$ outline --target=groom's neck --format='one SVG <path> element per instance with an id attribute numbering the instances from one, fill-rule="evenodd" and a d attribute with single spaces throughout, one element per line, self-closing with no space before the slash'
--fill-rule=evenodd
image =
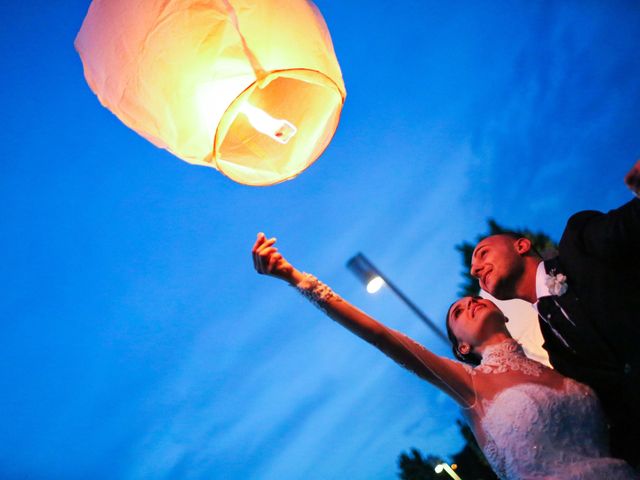
<path id="1" fill-rule="evenodd" d="M 540 262 L 543 262 L 541 257 L 525 257 L 525 263 L 523 272 L 516 285 L 516 298 L 524 300 L 530 303 L 534 303 L 537 302 L 536 286 L 536 279 L 538 266 Z"/>

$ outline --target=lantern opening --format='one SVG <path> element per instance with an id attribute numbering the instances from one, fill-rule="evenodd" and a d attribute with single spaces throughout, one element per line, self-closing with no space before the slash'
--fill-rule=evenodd
<path id="1" fill-rule="evenodd" d="M 262 79 L 255 82 L 236 98 L 222 116 L 215 135 L 213 154 L 216 166 L 223 174 L 240 183 L 257 186 L 275 184 L 295 177 L 317 159 L 327 146 L 336 130 L 343 102 L 343 95 L 337 85 L 325 75 L 316 71 L 299 69 L 272 72 Z"/>

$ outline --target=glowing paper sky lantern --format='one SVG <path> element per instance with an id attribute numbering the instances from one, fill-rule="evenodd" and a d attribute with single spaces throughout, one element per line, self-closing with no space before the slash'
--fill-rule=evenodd
<path id="1" fill-rule="evenodd" d="M 327 27 L 318 9 L 308 0 L 93 0 L 75 43 L 82 60 L 87 81 L 102 103 L 128 126 L 157 146 L 166 149 L 187 162 L 214 167 L 235 181 L 250 185 L 270 185 L 293 177 L 312 163 L 323 152 L 335 132 L 346 93 Z"/>

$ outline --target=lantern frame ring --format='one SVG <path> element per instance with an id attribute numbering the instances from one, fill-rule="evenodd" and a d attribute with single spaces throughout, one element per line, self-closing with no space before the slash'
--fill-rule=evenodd
<path id="1" fill-rule="evenodd" d="M 295 173 L 285 177 L 280 177 L 275 180 L 270 180 L 247 183 L 243 180 L 239 182 L 254 186 L 267 186 L 277 184 L 291 179 L 299 175 L 312 165 L 315 161 L 327 148 L 337 129 L 346 94 L 333 79 L 318 70 L 301 68 L 303 69 L 288 69 L 274 70 L 255 80 L 238 95 L 225 110 L 218 124 L 214 137 L 212 152 L 207 159 L 220 173 L 234 181 L 239 181 L 239 178 L 224 165 L 225 160 L 222 154 L 223 146 L 229 132 L 237 118 L 243 105 L 248 103 L 248 98 L 258 90 L 264 90 L 274 81 L 280 79 L 287 79 L 322 88 L 332 95 L 339 94 L 339 103 L 336 98 L 332 109 L 325 109 L 321 112 L 325 117 L 325 130 L 312 145 L 314 150 L 313 155 L 309 156 L 304 166 L 295 168 Z M 227 160 L 230 165 L 240 170 L 242 166 Z M 301 104 L 306 102 L 293 98 L 289 101 Z"/>

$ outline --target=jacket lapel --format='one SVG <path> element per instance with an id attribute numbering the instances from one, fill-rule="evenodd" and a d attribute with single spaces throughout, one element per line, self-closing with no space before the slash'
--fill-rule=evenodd
<path id="1" fill-rule="evenodd" d="M 606 343 L 603 336 L 598 334 L 588 314 L 583 308 L 575 288 L 573 288 L 569 277 L 567 281 L 568 290 L 562 295 L 558 296 L 554 295 L 541 298 L 538 303 L 539 317 L 546 342 L 548 334 L 557 337 L 554 342 L 549 342 L 549 347 L 553 349 L 565 349 L 581 358 L 585 363 L 609 364 L 613 365 L 615 361 L 612 351 Z M 545 269 L 548 275 L 565 274 L 557 258 L 545 261 Z M 543 326 L 545 322 L 547 326 Z"/>

